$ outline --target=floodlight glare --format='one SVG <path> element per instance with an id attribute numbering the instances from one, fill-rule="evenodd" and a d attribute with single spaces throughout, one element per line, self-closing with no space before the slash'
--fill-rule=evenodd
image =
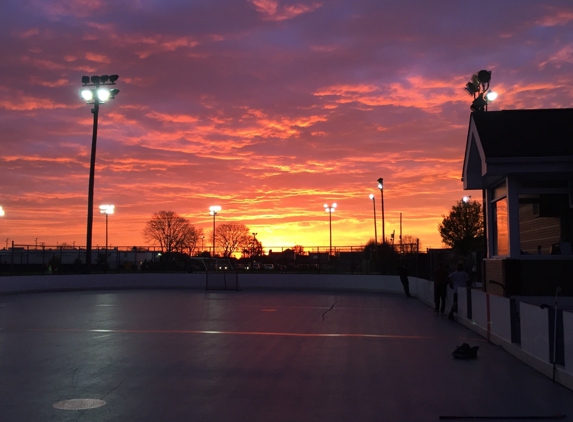
<path id="1" fill-rule="evenodd" d="M 90 89 L 82 89 L 81 92 L 81 97 L 86 101 L 91 101 L 94 99 L 94 95 L 92 90 Z"/>
<path id="2" fill-rule="evenodd" d="M 90 80 L 89 76 L 82 76 L 82 84 L 84 85 L 89 84 Z"/>
<path id="3" fill-rule="evenodd" d="M 375 198 L 374 194 L 370 194 L 369 197 L 371 200 L 374 200 L 374 196 Z"/>
<path id="4" fill-rule="evenodd" d="M 115 205 L 100 205 L 100 213 L 105 214 L 114 214 Z"/>
<path id="5" fill-rule="evenodd" d="M 488 102 L 493 101 L 497 98 L 498 94 L 496 92 L 489 90 L 485 97 Z"/>
<path id="6" fill-rule="evenodd" d="M 210 215 L 216 215 L 222 209 L 221 206 L 211 206 L 209 207 Z"/>
<path id="7" fill-rule="evenodd" d="M 381 191 L 383 188 L 383 178 L 379 178 L 377 181 L 378 183 L 378 187 Z"/>
<path id="8" fill-rule="evenodd" d="M 5 212 L 2 207 L 1 205 L 0 208 L 0 217 L 1 217 L 5 216 Z"/>
<path id="9" fill-rule="evenodd" d="M 101 88 L 97 90 L 97 92 L 98 98 L 100 102 L 105 102 L 109 100 L 110 96 L 110 91 L 106 89 Z"/>

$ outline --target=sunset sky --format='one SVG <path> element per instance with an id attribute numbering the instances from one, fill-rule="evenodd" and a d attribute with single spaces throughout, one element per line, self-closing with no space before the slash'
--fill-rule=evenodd
<path id="1" fill-rule="evenodd" d="M 115 246 L 146 245 L 141 232 L 154 211 L 172 210 L 186 217 L 209 236 L 212 222 L 208 209 L 211 204 L 223 207 L 216 221 L 245 223 L 265 246 L 328 246 L 330 225 L 322 204 L 339 204 L 331 219 L 334 246 L 361 246 L 374 237 L 373 209 L 369 194 L 375 193 L 378 231 L 381 239 L 379 176 L 384 178 L 386 235 L 399 230 L 399 216 L 403 214 L 403 233 L 420 239 L 422 248 L 443 246 L 436 227 L 453 204 L 466 194 L 481 199 L 481 191 L 464 192 L 460 180 L 472 98 L 462 89 L 473 73 L 485 68 L 492 71 L 491 88 L 500 95 L 489 110 L 573 107 L 573 2 L 567 1 L 514 0 L 469 2 L 449 0 L 419 1 L 345 0 L 288 1 L 265 0 L 2 0 L 0 7 L 0 204 L 7 215 L 0 218 L 0 249 L 5 242 L 85 245 L 89 167 L 93 115 L 79 96 L 82 75 L 118 74 L 119 96 L 100 108 L 95 187 L 93 245 L 105 245 L 105 219 L 99 212 L 99 204 L 115 204 L 117 213 L 109 218 L 110 243 Z"/>

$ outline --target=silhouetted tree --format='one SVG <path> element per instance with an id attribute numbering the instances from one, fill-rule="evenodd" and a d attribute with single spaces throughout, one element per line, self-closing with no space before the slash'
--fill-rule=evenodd
<path id="1" fill-rule="evenodd" d="M 250 231 L 248 227 L 243 224 L 231 223 L 223 223 L 216 226 L 215 236 L 217 247 L 223 247 L 223 256 L 230 257 L 235 251 L 242 251 L 248 247 L 249 243 L 252 239 L 250 235 Z"/>
<path id="2" fill-rule="evenodd" d="M 253 237 L 251 237 L 249 242 L 247 246 L 243 248 L 242 255 L 245 258 L 249 258 L 253 257 L 262 256 L 263 254 L 263 247 L 261 242 L 257 239 Z"/>
<path id="3" fill-rule="evenodd" d="M 148 243 L 158 243 L 164 253 L 188 251 L 190 254 L 194 250 L 202 234 L 202 230 L 196 228 L 190 224 L 188 220 L 173 211 L 160 211 L 153 214 L 152 218 L 147 222 L 143 232 L 143 236 Z"/>
<path id="4" fill-rule="evenodd" d="M 443 216 L 444 218 L 438 227 L 443 243 L 455 250 L 458 253 L 465 256 L 471 251 L 482 249 L 485 241 L 483 219 L 482 207 L 480 203 L 476 201 L 471 201 L 465 202 L 460 200 L 452 207 L 448 216 Z"/>
<path id="5" fill-rule="evenodd" d="M 304 254 L 304 246 L 300 245 L 295 245 L 293 248 L 293 250 L 296 255 L 300 255 Z"/>

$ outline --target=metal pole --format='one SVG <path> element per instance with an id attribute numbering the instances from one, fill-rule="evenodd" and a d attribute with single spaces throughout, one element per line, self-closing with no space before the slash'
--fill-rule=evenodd
<path id="1" fill-rule="evenodd" d="M 107 267 L 108 259 L 108 214 L 107 211 L 105 215 L 106 219 L 106 250 L 105 263 Z"/>
<path id="2" fill-rule="evenodd" d="M 215 257 L 215 220 L 216 214 L 217 213 L 213 212 L 213 232 L 212 239 L 213 249 L 213 253 L 212 257 Z"/>
<path id="3" fill-rule="evenodd" d="M 384 201 L 383 188 L 380 189 L 381 195 L 381 210 L 382 230 L 382 242 L 384 245 L 386 241 L 385 236 L 385 225 L 384 206 Z"/>
<path id="4" fill-rule="evenodd" d="M 96 94 L 94 105 L 92 112 L 94 114 L 93 129 L 91 154 L 90 167 L 88 198 L 87 232 L 86 245 L 86 271 L 91 273 L 91 260 L 92 238 L 93 214 L 94 190 L 95 169 L 96 155 L 97 131 L 98 127 L 99 99 Z"/>
<path id="5" fill-rule="evenodd" d="M 375 245 L 377 245 L 377 230 L 376 213 L 375 201 L 374 197 L 372 198 L 373 206 L 374 226 L 375 240 Z"/>
<path id="6" fill-rule="evenodd" d="M 329 256 L 332 255 L 332 223 L 331 225 L 332 219 L 331 220 L 332 214 L 332 206 L 329 210 L 329 229 L 330 245 Z"/>

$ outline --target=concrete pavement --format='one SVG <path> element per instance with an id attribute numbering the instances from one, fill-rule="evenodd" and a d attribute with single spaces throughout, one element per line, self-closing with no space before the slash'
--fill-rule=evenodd
<path id="1" fill-rule="evenodd" d="M 95 421 L 436 421 L 445 416 L 525 417 L 567 415 L 564 420 L 573 420 L 573 392 L 553 382 L 471 331 L 438 315 L 420 301 L 395 294 L 267 291 L 235 292 L 208 292 L 193 290 L 141 290 L 133 291 L 51 293 L 0 296 L 0 422 Z M 73 399 L 99 399 L 106 404 L 85 410 L 60 410 L 53 404 Z M 463 342 L 480 346 L 477 360 L 468 361 L 453 360 L 451 352 Z"/>

